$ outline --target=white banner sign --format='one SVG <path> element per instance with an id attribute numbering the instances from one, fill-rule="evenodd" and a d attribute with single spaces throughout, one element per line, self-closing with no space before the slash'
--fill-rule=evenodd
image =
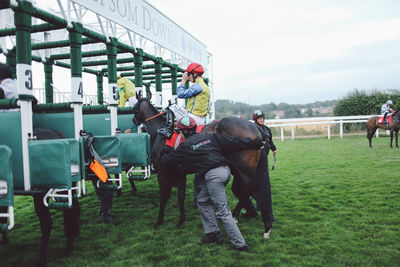
<path id="1" fill-rule="evenodd" d="M 71 0 L 78 4 L 138 34 L 167 49 L 188 59 L 193 62 L 197 62 L 205 66 L 207 65 L 207 47 L 151 5 L 143 0 Z"/>

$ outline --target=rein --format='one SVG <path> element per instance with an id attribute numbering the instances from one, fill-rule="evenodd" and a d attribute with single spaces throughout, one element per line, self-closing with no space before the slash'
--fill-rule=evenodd
<path id="1" fill-rule="evenodd" d="M 157 117 L 166 113 L 168 111 L 164 111 L 162 112 L 157 114 L 153 116 L 146 119 L 145 118 L 145 122 L 147 122 Z"/>

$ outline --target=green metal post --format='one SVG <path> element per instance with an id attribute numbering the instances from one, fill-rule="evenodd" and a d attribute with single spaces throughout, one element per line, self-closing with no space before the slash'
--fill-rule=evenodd
<path id="1" fill-rule="evenodd" d="M 83 97 L 82 74 L 82 52 L 81 48 L 82 44 L 82 30 L 83 28 L 81 23 L 72 22 L 73 28 L 69 32 L 70 50 L 71 56 L 70 61 L 71 59 L 71 72 L 72 90 L 71 101 L 77 103 L 83 103 Z"/>
<path id="2" fill-rule="evenodd" d="M 107 47 L 107 58 L 108 74 L 109 94 L 109 98 L 108 102 L 110 111 L 111 123 L 111 135 L 115 135 L 118 127 L 117 116 L 118 93 L 117 82 L 117 48 L 118 40 L 111 37 L 109 42 L 106 43 Z"/>
<path id="3" fill-rule="evenodd" d="M 74 112 L 74 121 L 75 139 L 79 141 L 80 133 L 83 128 L 83 119 L 82 114 L 83 94 L 82 71 L 82 37 L 83 27 L 81 23 L 72 22 L 73 27 L 69 31 L 70 52 L 71 56 L 70 59 L 71 69 L 71 100 Z"/>
<path id="4" fill-rule="evenodd" d="M 32 73 L 31 60 L 32 62 L 31 47 L 31 28 L 32 24 L 30 15 L 34 10 L 31 2 L 25 1 L 18 1 L 18 7 L 15 11 L 14 16 L 14 21 L 16 28 L 16 56 L 17 84 L 20 103 L 21 119 L 21 135 L 23 168 L 24 180 L 24 190 L 28 192 L 31 188 L 29 156 L 29 148 L 28 146 L 29 138 L 33 136 L 32 109 L 33 94 Z"/>
<path id="5" fill-rule="evenodd" d="M 150 87 L 151 83 L 148 83 L 144 84 L 146 88 L 146 94 L 149 95 L 150 93 Z"/>
<path id="6" fill-rule="evenodd" d="M 97 77 L 97 100 L 99 105 L 102 105 L 104 101 L 103 100 L 103 74 L 101 71 L 96 75 Z"/>
<path id="7" fill-rule="evenodd" d="M 172 100 L 176 105 L 177 103 L 177 94 L 176 89 L 177 91 L 177 65 L 174 65 L 173 69 L 172 67 L 171 70 L 171 84 L 172 96 Z"/>
<path id="8" fill-rule="evenodd" d="M 107 60 L 108 72 L 109 94 L 109 99 L 108 104 L 113 105 L 117 105 L 118 95 L 117 84 L 117 45 L 116 47 L 117 39 L 115 38 L 110 38 L 110 42 L 107 43 Z"/>
<path id="9" fill-rule="evenodd" d="M 31 26 L 32 28 L 31 16 L 29 15 L 34 9 L 31 2 L 25 1 L 21 1 L 18 8 L 14 14 L 16 30 L 16 44 L 17 42 L 16 50 L 17 72 L 18 90 L 19 98 L 33 99 L 32 69 L 31 64 L 32 60 L 31 49 Z"/>
<path id="10" fill-rule="evenodd" d="M 54 103 L 53 94 L 53 87 L 52 85 L 53 81 L 52 77 L 53 71 L 53 61 L 49 59 L 46 59 L 45 63 L 44 61 L 45 82 L 45 97 L 46 103 Z"/>
<path id="11" fill-rule="evenodd" d="M 143 54 L 144 54 L 142 49 L 138 48 L 137 51 L 138 52 L 134 54 L 134 62 L 135 70 L 134 68 L 135 76 L 135 84 L 136 90 L 137 92 L 142 90 L 143 84 Z M 146 91 L 146 96 L 147 94 L 147 89 Z"/>
<path id="12" fill-rule="evenodd" d="M 156 91 L 155 106 L 160 109 L 162 108 L 162 63 L 163 61 L 161 57 L 158 57 L 156 61 L 154 62 L 155 64 L 155 76 L 156 84 L 155 82 Z"/>

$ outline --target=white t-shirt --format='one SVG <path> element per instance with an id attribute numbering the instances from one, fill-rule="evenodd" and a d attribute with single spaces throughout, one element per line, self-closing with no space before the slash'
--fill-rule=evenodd
<path id="1" fill-rule="evenodd" d="M 0 88 L 2 88 L 4 92 L 5 96 L 6 99 L 17 98 L 18 98 L 17 82 L 15 80 L 8 78 L 6 79 L 4 79 L 0 84 Z"/>
<path id="2" fill-rule="evenodd" d="M 18 98 L 17 82 L 15 80 L 8 78 L 6 79 L 5 79 L 0 83 L 0 87 L 4 92 L 5 99 Z M 0 112 L 16 111 L 20 109 L 0 109 Z"/>

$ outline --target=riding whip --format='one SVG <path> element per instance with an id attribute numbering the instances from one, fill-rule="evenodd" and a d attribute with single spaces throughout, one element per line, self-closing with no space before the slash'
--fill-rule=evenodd
<path id="1" fill-rule="evenodd" d="M 273 152 L 274 160 L 274 164 L 273 162 L 272 170 L 274 170 L 277 160 L 276 158 L 276 154 L 274 153 Z"/>

